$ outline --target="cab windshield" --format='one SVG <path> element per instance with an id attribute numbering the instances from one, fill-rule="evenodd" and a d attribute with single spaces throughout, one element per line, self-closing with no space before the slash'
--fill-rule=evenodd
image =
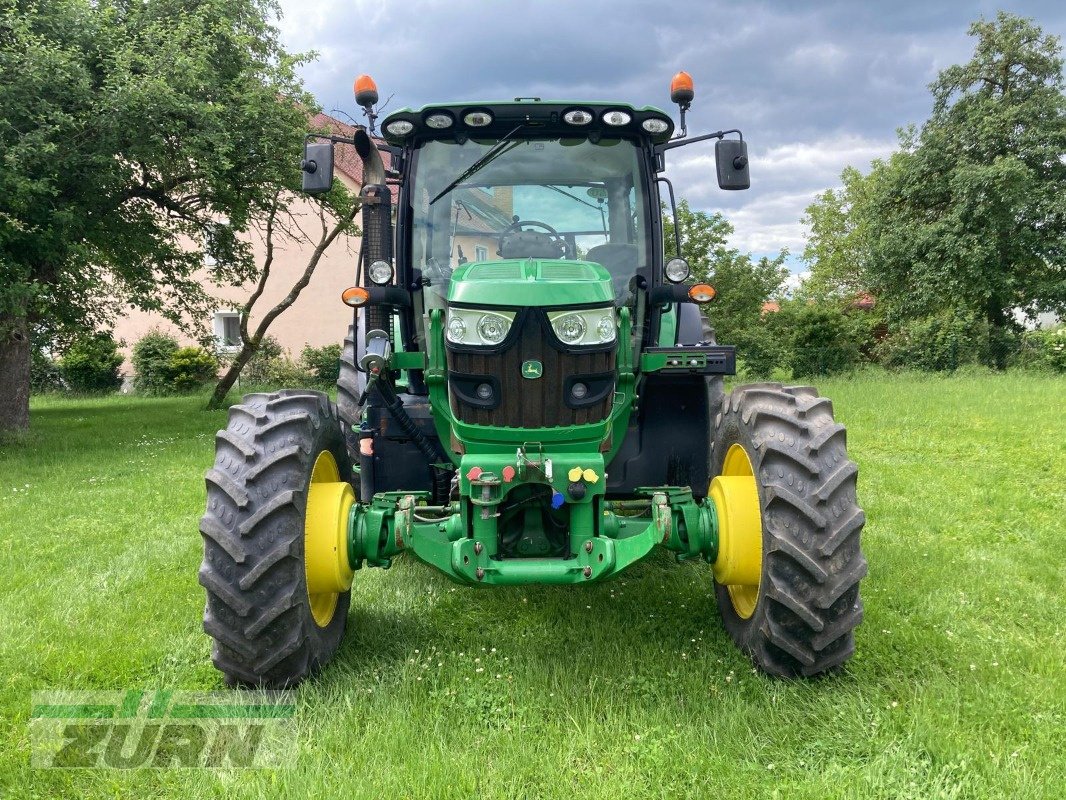
<path id="1" fill-rule="evenodd" d="M 429 141 L 419 149 L 411 194 L 411 260 L 429 282 L 428 291 L 441 300 L 445 299 L 452 270 L 466 263 L 515 258 L 552 258 L 593 261 L 605 267 L 612 274 L 616 303 L 625 304 L 631 300 L 631 282 L 638 268 L 648 264 L 650 253 L 649 211 L 642 181 L 638 146 L 629 140 L 603 138 L 595 143 L 586 138 L 514 138 L 506 140 Z"/>

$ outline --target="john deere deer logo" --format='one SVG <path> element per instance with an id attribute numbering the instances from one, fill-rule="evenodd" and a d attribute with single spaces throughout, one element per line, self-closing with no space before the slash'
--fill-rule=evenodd
<path id="1" fill-rule="evenodd" d="M 541 362 L 537 360 L 528 360 L 523 363 L 522 368 L 522 377 L 529 379 L 536 379 L 541 377 L 543 373 L 543 367 Z"/>

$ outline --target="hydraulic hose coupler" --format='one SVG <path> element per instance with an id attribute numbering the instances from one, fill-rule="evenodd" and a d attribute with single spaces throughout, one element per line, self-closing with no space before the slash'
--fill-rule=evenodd
<path id="1" fill-rule="evenodd" d="M 388 336 L 383 330 L 372 330 L 367 335 L 365 350 L 359 362 L 360 368 L 366 372 L 384 371 L 388 366 L 392 353 L 392 347 Z"/>

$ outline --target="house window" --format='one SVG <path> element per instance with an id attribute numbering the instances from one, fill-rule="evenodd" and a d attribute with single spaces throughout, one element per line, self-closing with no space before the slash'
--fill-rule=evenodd
<path id="1" fill-rule="evenodd" d="M 220 250 L 224 251 L 232 249 L 231 241 L 232 233 L 229 229 L 229 221 L 227 217 L 222 216 L 208 227 L 203 235 L 202 246 L 203 264 L 205 268 L 212 268 L 217 266 L 219 262 L 216 255 Z"/>
<path id="2" fill-rule="evenodd" d="M 219 352 L 236 352 L 242 344 L 239 313 L 232 311 L 219 311 L 214 314 L 213 328 L 216 341 L 216 347 Z"/>
<path id="3" fill-rule="evenodd" d="M 488 251 L 486 247 L 479 245 L 475 245 L 475 261 L 479 262 L 488 261 Z"/>

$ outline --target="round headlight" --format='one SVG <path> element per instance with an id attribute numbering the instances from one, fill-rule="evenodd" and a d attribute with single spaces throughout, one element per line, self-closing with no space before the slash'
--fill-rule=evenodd
<path id="1" fill-rule="evenodd" d="M 436 113 L 428 116 L 425 120 L 427 126 L 436 129 L 444 129 L 450 127 L 454 121 L 451 115 L 443 113 Z"/>
<path id="2" fill-rule="evenodd" d="M 584 337 L 586 330 L 586 325 L 582 317 L 576 314 L 569 314 L 554 321 L 554 328 L 557 334 L 564 343 L 571 344 L 577 343 Z"/>
<path id="3" fill-rule="evenodd" d="M 447 335 L 449 340 L 460 344 L 464 341 L 466 333 L 466 325 L 462 318 L 458 316 L 451 316 L 448 321 L 447 328 Z"/>
<path id="4" fill-rule="evenodd" d="M 678 257 L 670 260 L 665 266 L 665 274 L 668 280 L 674 283 L 679 283 L 687 279 L 690 274 L 690 268 L 688 262 L 682 258 Z"/>
<path id="5" fill-rule="evenodd" d="M 371 281 L 378 285 L 384 285 L 391 282 L 393 275 L 393 269 L 391 263 L 381 260 L 372 262 L 368 269 L 368 274 Z"/>
<path id="6" fill-rule="evenodd" d="M 608 342 L 613 340 L 616 334 L 614 321 L 611 315 L 604 315 L 599 321 L 596 329 L 598 337 L 601 342 Z"/>
<path id="7" fill-rule="evenodd" d="M 586 397 L 588 393 L 588 385 L 579 382 L 574 384 L 571 390 L 571 394 L 574 399 L 580 400 Z"/>
<path id="8" fill-rule="evenodd" d="M 484 314 L 479 320 L 477 326 L 478 334 L 484 343 L 491 344 L 497 344 L 505 338 L 510 327 L 510 323 L 506 318 L 496 314 Z"/>
<path id="9" fill-rule="evenodd" d="M 650 118 L 642 121 L 642 128 L 646 131 L 653 134 L 660 134 L 666 132 L 669 128 L 669 123 L 662 119 L 658 118 Z"/>
<path id="10" fill-rule="evenodd" d="M 604 112 L 603 121 L 607 124 L 613 126 L 623 126 L 629 124 L 632 119 L 631 115 L 626 112 L 618 110 Z"/>
<path id="11" fill-rule="evenodd" d="M 492 397 L 492 387 L 487 383 L 483 383 L 478 385 L 475 391 L 478 398 L 484 401 L 489 401 Z"/>
<path id="12" fill-rule="evenodd" d="M 467 113 L 463 118 L 464 123 L 469 126 L 476 127 L 483 127 L 489 125 L 493 120 L 492 114 L 486 112 L 477 111 Z"/>
<path id="13" fill-rule="evenodd" d="M 566 112 L 563 116 L 563 120 L 567 123 L 573 125 L 586 125 L 592 122 L 593 118 L 592 114 L 584 110 L 577 109 Z"/>
<path id="14" fill-rule="evenodd" d="M 394 136 L 405 136 L 414 130 L 414 123 L 407 120 L 396 120 L 385 126 L 386 132 Z"/>

